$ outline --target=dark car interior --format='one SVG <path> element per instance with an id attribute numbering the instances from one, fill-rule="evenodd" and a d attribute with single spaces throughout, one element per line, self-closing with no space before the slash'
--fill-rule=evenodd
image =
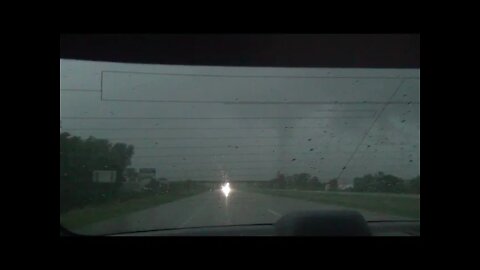
<path id="1" fill-rule="evenodd" d="M 274 224 L 260 224 L 217 226 L 155 230 L 110 234 L 110 236 L 352 236 L 356 237 L 375 236 L 420 236 L 420 222 L 415 220 L 395 221 L 373 221 L 367 222 L 359 212 L 347 210 L 322 210 L 320 211 L 301 211 L 288 214 L 282 217 Z M 74 236 L 75 234 L 61 228 L 61 235 L 66 236 Z"/>

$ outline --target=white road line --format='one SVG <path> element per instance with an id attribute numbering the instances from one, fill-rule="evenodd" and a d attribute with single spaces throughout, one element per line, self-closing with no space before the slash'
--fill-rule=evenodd
<path id="1" fill-rule="evenodd" d="M 181 224 L 176 227 L 179 228 L 185 227 L 186 224 L 189 223 L 198 212 L 196 212 L 193 214 L 186 220 Z"/>
<path id="2" fill-rule="evenodd" d="M 179 225 L 176 226 L 176 228 L 180 228 L 184 227 L 196 216 L 202 211 L 203 211 L 206 205 L 206 201 L 204 201 L 202 205 L 195 209 L 193 213 L 183 222 Z"/>
<path id="3" fill-rule="evenodd" d="M 281 217 L 282 215 L 270 209 L 268 209 L 266 210 L 276 216 Z"/>

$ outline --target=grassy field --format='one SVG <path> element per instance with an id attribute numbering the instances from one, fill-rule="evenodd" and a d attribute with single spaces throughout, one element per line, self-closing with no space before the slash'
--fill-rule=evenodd
<path id="1" fill-rule="evenodd" d="M 150 194 L 140 198 L 135 198 L 124 201 L 115 201 L 99 205 L 84 207 L 84 208 L 72 210 L 60 216 L 60 222 L 66 229 L 76 229 L 92 223 L 124 215 L 133 212 L 150 208 L 155 206 L 198 194 L 204 192 L 204 190 L 197 190 L 193 191 L 184 191 L 182 192 L 159 194 L 160 195 Z"/>
<path id="2" fill-rule="evenodd" d="M 369 193 L 341 192 L 327 192 L 309 191 L 287 190 L 279 190 L 263 188 L 247 188 L 248 191 L 293 198 L 330 204 L 367 210 L 378 213 L 398 216 L 402 217 L 420 219 L 420 196 L 418 195 L 377 193 L 379 194 Z"/>

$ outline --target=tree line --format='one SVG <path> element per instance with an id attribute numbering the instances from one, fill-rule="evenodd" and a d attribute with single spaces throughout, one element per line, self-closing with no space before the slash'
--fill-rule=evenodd
<path id="1" fill-rule="evenodd" d="M 303 173 L 286 176 L 283 174 L 279 173 L 276 177 L 267 182 L 259 184 L 262 187 L 266 187 L 284 189 L 307 189 L 320 190 L 324 190 L 326 184 L 319 181 L 318 177 L 309 175 L 308 173 Z"/>
<path id="2" fill-rule="evenodd" d="M 280 173 L 274 178 L 264 183 L 259 184 L 260 187 L 282 189 L 315 190 L 343 191 L 364 192 L 406 193 L 420 194 L 420 175 L 411 179 L 404 179 L 388 174 L 384 174 L 383 172 L 379 172 L 373 175 L 369 174 L 354 178 L 353 182 L 353 186 L 344 189 L 340 189 L 338 179 L 331 179 L 325 182 L 319 181 L 318 177 L 305 173 L 294 174 L 289 176 Z"/>
<path id="3" fill-rule="evenodd" d="M 126 180 L 124 172 L 129 165 L 134 154 L 134 146 L 123 143 L 112 143 L 104 139 L 99 139 L 91 136 L 85 139 L 63 132 L 60 136 L 60 211 L 65 212 L 71 209 L 81 207 L 92 204 L 101 203 L 117 199 L 130 199 L 132 195 L 121 195 L 120 188 Z M 373 175 L 369 174 L 353 179 L 354 186 L 345 191 L 366 192 L 420 193 L 420 176 L 407 180 L 391 175 L 380 172 Z M 318 177 L 305 173 L 286 175 L 278 173 L 276 177 L 259 185 L 263 187 L 282 189 L 319 190 L 339 190 L 338 179 L 332 179 L 326 182 L 320 181 Z M 179 193 L 202 189 L 206 186 L 190 180 L 176 182 L 161 181 L 166 179 L 152 179 L 146 186 L 146 193 L 157 193 L 172 192 Z M 96 170 L 113 170 L 118 172 L 114 183 L 98 183 L 93 181 L 92 173 Z M 160 184 L 167 182 L 167 186 Z"/>
<path id="4" fill-rule="evenodd" d="M 123 201 L 147 195 L 169 193 L 178 194 L 206 189 L 205 187 L 191 180 L 171 182 L 164 178 L 156 179 L 150 179 L 141 192 L 129 191 L 121 188 L 125 185 L 128 178 L 136 178 L 134 173 L 126 168 L 131 164 L 131 159 L 134 154 L 134 146 L 121 143 L 117 143 L 113 144 L 105 139 L 99 139 L 91 136 L 85 139 L 64 132 L 60 134 L 60 212 L 63 213 L 73 209 L 115 200 Z M 116 180 L 112 183 L 99 183 L 93 181 L 93 172 L 96 170 L 111 170 L 116 171 Z M 163 186 L 162 183 L 169 183 Z"/>
<path id="5" fill-rule="evenodd" d="M 361 177 L 354 178 L 354 184 L 353 191 L 364 192 L 375 192 L 398 193 L 407 193 L 420 194 L 420 175 L 411 179 L 407 180 L 402 179 L 398 177 L 388 174 L 384 174 L 383 172 L 379 172 L 373 175 L 369 174 L 365 175 Z"/>
<path id="6" fill-rule="evenodd" d="M 117 195 L 122 182 L 125 181 L 123 174 L 126 167 L 130 165 L 132 157 L 134 153 L 134 146 L 121 143 L 112 144 L 108 140 L 95 138 L 91 136 L 86 139 L 64 132 L 60 134 L 60 211 L 64 212 L 72 208 L 81 207 L 89 204 L 103 202 L 113 198 Z M 114 183 L 97 183 L 93 182 L 92 172 L 96 170 L 115 170 L 117 175 Z"/>

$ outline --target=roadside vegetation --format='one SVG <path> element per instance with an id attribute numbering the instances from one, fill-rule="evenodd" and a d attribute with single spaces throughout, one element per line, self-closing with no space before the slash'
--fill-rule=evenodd
<path id="1" fill-rule="evenodd" d="M 340 186 L 337 179 L 321 182 L 317 177 L 304 173 L 287 176 L 279 174 L 275 178 L 263 183 L 257 183 L 243 186 L 244 190 L 266 194 L 280 196 L 354 208 L 367 210 L 383 214 L 392 215 L 410 218 L 420 218 L 420 176 L 407 180 L 380 172 L 374 175 L 368 174 L 362 177 L 358 177 L 353 180 L 353 185 L 349 186 Z"/>
<path id="2" fill-rule="evenodd" d="M 112 144 L 107 140 L 90 137 L 85 139 L 65 133 L 60 133 L 60 223 L 67 229 L 72 229 L 103 220 L 123 215 L 198 194 L 206 191 L 208 187 L 190 180 L 170 182 L 163 178 L 159 179 L 147 179 L 148 183 L 139 190 L 131 190 L 125 188 L 131 180 L 125 177 L 126 168 L 130 165 L 134 150 L 133 146 L 120 143 Z M 112 170 L 117 172 L 115 181 L 110 183 L 93 182 L 92 173 L 96 170 Z"/>

